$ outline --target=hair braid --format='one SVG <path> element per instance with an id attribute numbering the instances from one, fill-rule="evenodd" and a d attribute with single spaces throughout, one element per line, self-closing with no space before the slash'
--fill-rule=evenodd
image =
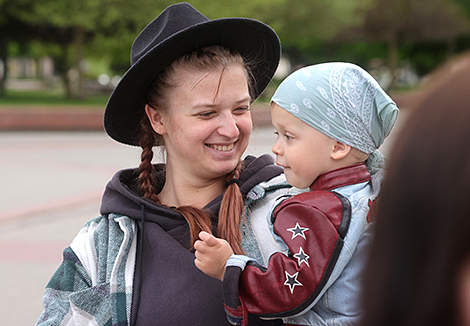
<path id="1" fill-rule="evenodd" d="M 157 141 L 157 136 L 150 124 L 150 122 L 146 115 L 145 115 L 141 121 L 141 127 L 142 133 L 140 141 L 140 146 L 142 147 L 141 162 L 139 169 L 139 175 L 138 180 L 143 197 L 147 198 L 160 205 L 168 207 L 160 202 L 157 195 L 155 192 L 155 180 L 153 175 L 156 170 L 151 162 L 154 154 L 152 149 Z M 199 233 L 203 230 L 212 234 L 212 229 L 210 217 L 206 211 L 190 206 L 181 206 L 174 209 L 182 214 L 185 219 L 188 223 L 190 231 L 192 246 L 199 236 Z"/>
<path id="2" fill-rule="evenodd" d="M 199 238 L 199 234 L 202 230 L 212 234 L 212 225 L 209 213 L 202 209 L 197 208 L 193 206 L 181 206 L 176 208 L 175 207 L 175 211 L 181 213 L 187 222 L 189 226 L 191 240 L 191 250 L 193 250 L 194 242 Z"/>
<path id="3" fill-rule="evenodd" d="M 141 163 L 138 170 L 139 171 L 139 175 L 138 179 L 140 187 L 141 192 L 144 197 L 153 201 L 158 201 L 154 186 L 155 182 L 153 174 L 156 171 L 152 163 L 153 154 L 153 147 L 155 143 L 155 136 L 154 132 L 146 115 L 145 115 L 141 121 L 142 136 L 139 143 L 142 149 L 141 159 Z"/>
<path id="4" fill-rule="evenodd" d="M 229 184 L 223 197 L 219 213 L 218 236 L 227 240 L 231 246 L 234 253 L 237 254 L 243 254 L 244 252 L 241 246 L 241 240 L 242 238 L 240 226 L 241 217 L 245 218 L 244 211 L 244 205 L 243 198 L 237 182 Z M 227 184 L 232 179 L 239 179 L 242 167 L 242 161 L 239 161 L 234 171 L 230 174 L 226 180 Z"/>

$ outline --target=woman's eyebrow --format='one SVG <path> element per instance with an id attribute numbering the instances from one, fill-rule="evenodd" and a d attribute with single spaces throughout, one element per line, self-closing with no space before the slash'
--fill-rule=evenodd
<path id="1" fill-rule="evenodd" d="M 213 102 L 201 102 L 194 105 L 193 108 L 214 108 L 219 106 L 220 105 Z M 234 102 L 234 105 L 237 105 L 252 101 L 251 100 L 251 98 L 248 94 L 248 96 Z"/>

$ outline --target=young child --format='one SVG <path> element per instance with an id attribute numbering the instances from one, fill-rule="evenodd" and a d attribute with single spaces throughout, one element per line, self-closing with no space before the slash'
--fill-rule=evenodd
<path id="1" fill-rule="evenodd" d="M 369 74 L 358 66 L 347 63 L 326 63 L 303 68 L 293 73 L 282 82 L 271 100 L 272 123 L 277 131 L 278 139 L 272 149 L 276 156 L 276 163 L 283 167 L 288 182 L 298 188 L 310 188 L 310 191 L 287 198 L 280 198 L 268 218 L 272 236 L 279 245 L 279 250 L 267 254 L 263 249 L 265 239 L 258 237 L 258 244 L 265 257 L 266 264 L 241 255 L 233 255 L 227 242 L 202 231 L 196 245 L 196 266 L 208 275 L 223 280 L 225 307 L 230 321 L 237 325 L 247 325 L 248 312 L 269 319 L 282 319 L 285 325 L 350 325 L 359 322 L 361 310 L 358 304 L 360 293 L 360 278 L 371 237 L 372 208 L 378 193 L 383 174 L 384 158 L 378 149 L 390 132 L 399 112 L 397 106 Z"/>

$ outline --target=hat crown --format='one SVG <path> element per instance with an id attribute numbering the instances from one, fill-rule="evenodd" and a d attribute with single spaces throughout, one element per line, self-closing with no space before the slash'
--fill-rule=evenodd
<path id="1" fill-rule="evenodd" d="M 152 49 L 168 38 L 181 31 L 193 26 L 210 20 L 188 3 L 178 3 L 168 7 L 157 17 L 150 23 L 145 28 L 138 36 L 132 45 L 131 54 L 131 63 L 132 65 Z"/>

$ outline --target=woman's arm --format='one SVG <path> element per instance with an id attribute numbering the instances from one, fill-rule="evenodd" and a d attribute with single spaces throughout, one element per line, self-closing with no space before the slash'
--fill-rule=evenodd
<path id="1" fill-rule="evenodd" d="M 52 325 L 73 325 L 77 324 L 104 325 L 109 321 L 113 324 L 128 323 L 129 317 L 126 312 L 132 303 L 127 289 L 132 288 L 133 273 L 135 262 L 135 230 L 134 225 L 128 217 L 111 215 L 106 217 L 101 217 L 91 221 L 84 226 L 68 248 L 64 250 L 62 263 L 52 277 L 46 287 L 43 297 L 43 311 L 37 322 L 39 326 Z"/>

